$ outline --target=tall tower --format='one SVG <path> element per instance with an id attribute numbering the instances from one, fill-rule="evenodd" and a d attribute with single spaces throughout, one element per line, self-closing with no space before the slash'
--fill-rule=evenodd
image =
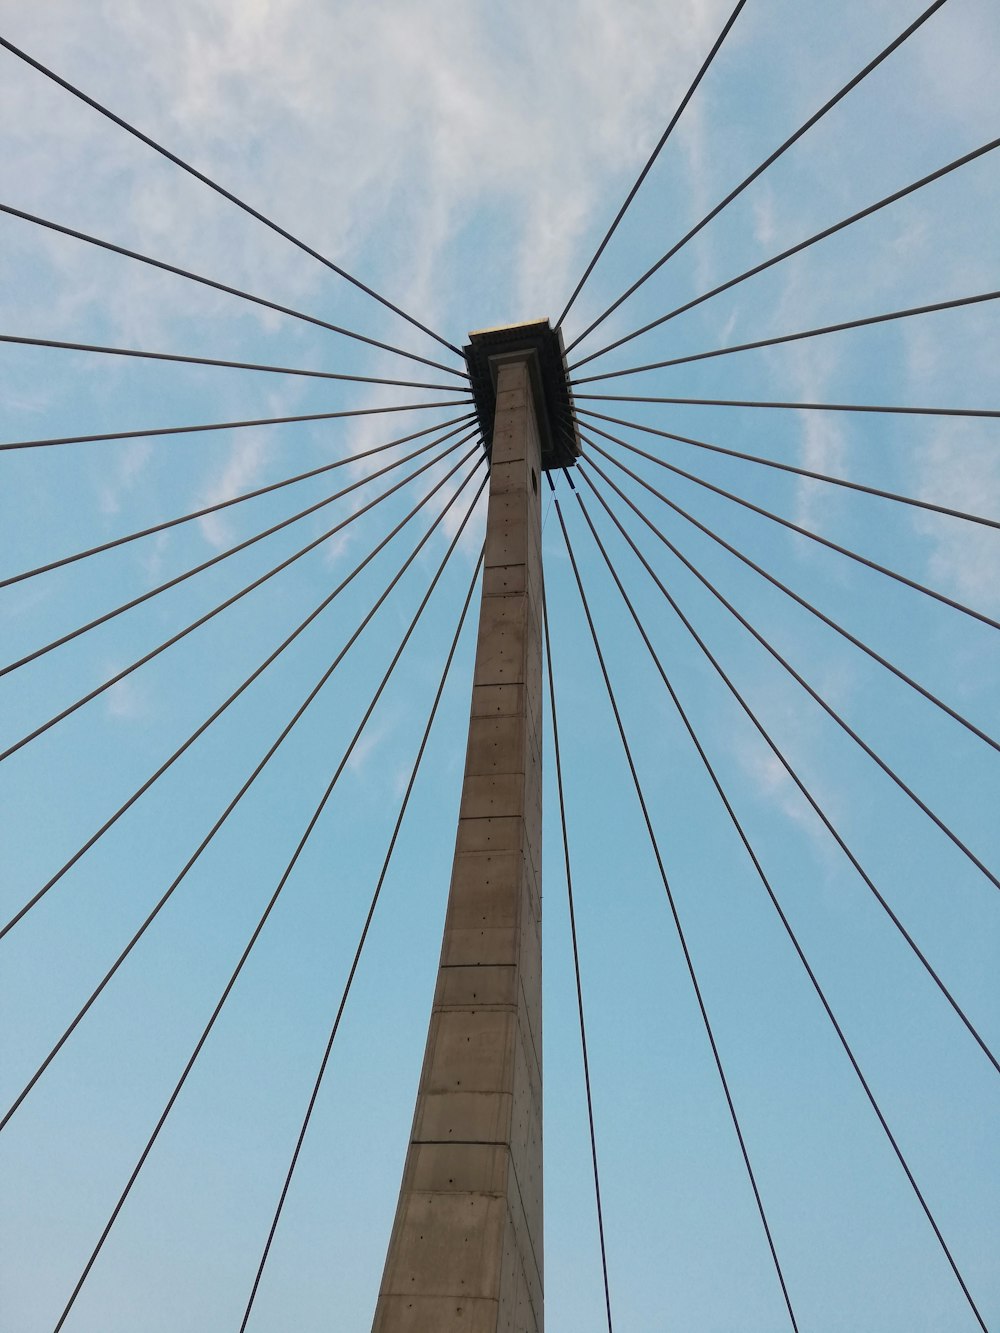
<path id="1" fill-rule="evenodd" d="M 543 1326 L 541 910 L 542 584 L 540 498 L 542 470 L 572 465 L 579 447 L 569 422 L 569 397 L 561 339 L 545 321 L 472 333 L 466 356 L 491 469 L 482 595 L 464 783 L 440 963 L 409 1148 L 372 1333 L 541 1333 Z"/>

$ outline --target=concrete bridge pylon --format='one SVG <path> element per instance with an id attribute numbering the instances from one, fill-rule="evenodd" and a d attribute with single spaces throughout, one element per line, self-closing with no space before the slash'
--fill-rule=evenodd
<path id="1" fill-rule="evenodd" d="M 545 467 L 566 466 L 576 456 L 575 436 L 552 418 L 553 402 L 568 394 L 560 339 L 545 322 L 474 334 L 467 355 L 491 466 L 483 581 L 465 772 L 441 957 L 410 1142 L 372 1333 L 543 1333 L 541 901 L 542 773 L 542 630 L 541 475 Z"/>

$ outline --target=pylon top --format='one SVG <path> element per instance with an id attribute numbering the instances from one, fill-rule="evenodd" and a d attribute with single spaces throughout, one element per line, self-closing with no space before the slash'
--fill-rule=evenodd
<path id="1" fill-rule="evenodd" d="M 561 330 L 552 328 L 548 318 L 518 324 L 504 325 L 469 333 L 470 342 L 464 349 L 479 424 L 488 458 L 491 454 L 496 402 L 497 367 L 502 361 L 528 354 L 529 369 L 541 439 L 541 463 L 543 471 L 573 466 L 580 452 L 579 436 L 572 416 L 572 401 Z"/>

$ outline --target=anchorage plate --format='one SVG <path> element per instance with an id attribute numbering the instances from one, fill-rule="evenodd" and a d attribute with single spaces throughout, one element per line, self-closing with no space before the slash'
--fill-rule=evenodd
<path id="1" fill-rule="evenodd" d="M 541 438 L 541 457 L 543 470 L 573 466 L 580 452 L 579 438 L 571 413 L 572 400 L 568 380 L 561 332 L 552 328 L 547 318 L 520 324 L 502 326 L 470 333 L 470 342 L 464 349 L 479 424 L 488 457 L 491 453 L 496 401 L 497 364 L 504 360 L 529 353 L 529 365 Z"/>

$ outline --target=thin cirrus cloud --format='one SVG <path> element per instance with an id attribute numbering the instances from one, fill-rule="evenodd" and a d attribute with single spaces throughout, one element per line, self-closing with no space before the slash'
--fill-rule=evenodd
<path id="1" fill-rule="evenodd" d="M 321 12 L 301 1 L 137 6 L 115 0 L 100 11 L 99 39 L 68 0 L 36 10 L 13 9 L 3 16 L 11 37 L 191 161 L 457 340 L 468 325 L 555 310 L 570 288 L 584 250 L 609 221 L 622 186 L 641 163 L 723 18 L 723 5 L 692 0 L 677 13 L 635 3 L 608 8 L 598 3 L 458 8 L 443 3 L 345 4 Z M 335 319 L 347 307 L 358 326 L 427 353 L 428 341 L 10 57 L 4 57 L 9 76 L 0 95 L 10 132 L 6 195 L 16 203 Z M 825 259 L 824 243 L 763 288 L 749 283 L 734 305 L 710 310 L 724 342 L 865 312 L 917 293 L 932 250 L 936 265 L 928 298 L 988 284 L 992 275 L 955 268 L 942 244 L 950 209 L 939 185 L 887 219 L 891 246 L 865 244 L 869 223 L 861 224 L 847 264 Z M 73 336 L 98 325 L 126 343 L 170 346 L 188 328 L 191 286 L 61 238 L 38 239 L 24 224 L 7 222 L 9 274 L 30 260 L 36 287 L 7 283 L 9 323 L 24 320 L 49 336 Z M 902 89 L 921 83 L 915 120 L 883 127 L 907 157 L 920 125 L 949 126 L 960 137 L 981 132 L 986 43 L 976 38 L 989 15 L 980 0 L 963 0 L 935 19 L 887 69 Z M 725 171 L 705 151 L 720 124 L 710 85 L 686 112 L 677 163 L 696 214 L 715 202 Z M 763 181 L 748 193 L 749 231 L 765 254 L 812 229 L 810 190 L 777 196 Z M 256 329 L 274 333 L 276 316 L 235 306 L 228 297 L 198 292 L 204 350 L 236 355 Z M 787 395 L 821 399 L 836 382 L 837 353 L 818 347 L 779 353 Z M 835 473 L 850 460 L 851 423 L 810 419 L 801 423 L 801 465 Z M 223 498 L 224 483 L 258 476 L 265 466 L 264 444 L 242 440 L 200 483 L 209 499 Z M 691 248 L 698 286 L 729 276 L 735 267 L 709 229 Z M 935 570 L 955 588 L 968 538 L 917 525 L 931 539 Z M 807 139 L 789 155 L 801 182 L 821 184 L 823 163 Z M 804 50 L 833 88 L 856 58 Z M 798 518 L 816 522 L 830 502 L 805 482 L 798 490 Z M 992 496 L 990 473 L 966 450 L 959 473 Z M 105 479 L 105 509 L 135 483 L 132 456 L 127 477 Z M 386 437 L 374 420 L 351 431 L 352 450 Z M 902 478 L 927 490 L 954 459 Z M 915 402 L 950 383 L 924 374 L 914 385 Z M 202 522 L 203 535 L 217 545 L 226 530 L 222 520 Z M 375 390 L 351 393 L 352 405 L 371 406 L 385 398 Z M 880 193 L 863 177 L 854 187 L 860 204 Z M 402 362 L 378 356 L 373 373 L 393 375 Z M 338 342 L 318 343 L 320 360 L 337 361 Z M 476 227 L 496 245 L 491 256 L 472 237 Z M 737 52 L 750 14 L 730 39 Z M 944 71 L 962 68 L 961 88 Z"/>
<path id="2" fill-rule="evenodd" d="M 79 25 L 78 8 L 66 2 L 15 16 L 12 37 L 155 137 L 273 215 L 325 252 L 350 265 L 375 231 L 386 241 L 374 279 L 404 302 L 423 304 L 448 287 L 457 235 L 482 210 L 503 201 L 504 211 L 519 220 L 505 247 L 508 301 L 551 304 L 563 297 L 576 264 L 575 242 L 611 214 L 613 197 L 596 184 L 610 172 L 628 173 L 642 160 L 721 12 L 720 4 L 689 4 L 682 19 L 636 3 L 617 7 L 613 17 L 598 3 L 569 7 L 512 5 L 500 11 L 440 4 L 341 5 L 329 12 L 299 3 L 201 5 L 188 2 L 169 7 L 104 6 L 99 43 Z M 207 272 L 301 294 L 319 289 L 323 272 L 148 152 L 27 69 L 13 69 L 4 99 L 10 118 L 23 126 L 8 164 L 30 207 L 50 206 L 56 218 L 72 199 L 74 222 L 114 221 L 116 235 L 167 257 L 197 254 Z M 129 285 L 110 294 L 122 321 L 130 324 Z"/>
<path id="3" fill-rule="evenodd" d="M 1000 513 L 1000 460 L 997 455 L 994 433 L 980 423 L 957 421 L 940 426 L 920 458 L 920 496 L 962 510 L 988 514 Z M 917 531 L 928 540 L 931 549 L 927 565 L 937 584 L 954 590 L 959 597 L 988 613 L 1000 612 L 1000 589 L 997 578 L 997 531 L 929 514 L 921 514 L 915 521 Z"/>

